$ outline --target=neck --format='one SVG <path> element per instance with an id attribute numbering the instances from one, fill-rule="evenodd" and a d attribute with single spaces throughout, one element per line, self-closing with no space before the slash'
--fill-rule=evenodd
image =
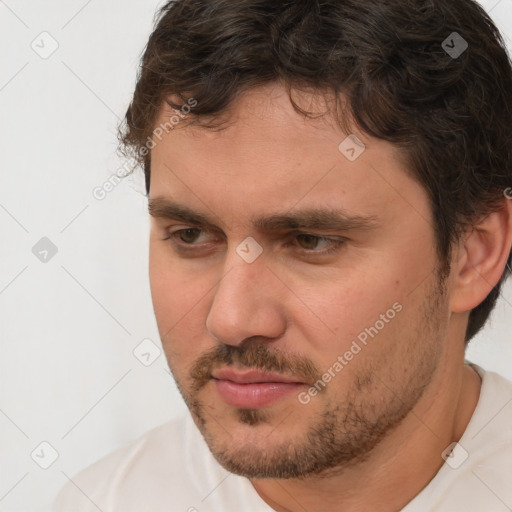
<path id="1" fill-rule="evenodd" d="M 354 466 L 343 468 L 337 473 L 331 472 L 329 476 L 317 475 L 300 479 L 281 480 L 277 479 L 253 479 L 251 483 L 262 499 L 277 512 L 294 512 L 299 511 L 318 512 L 328 510 L 350 512 L 377 510 L 384 512 L 394 512 L 401 509 L 417 495 L 432 479 L 444 463 L 441 453 L 453 442 L 460 440 L 470 420 L 478 401 L 481 383 L 479 376 L 470 366 L 463 364 L 463 354 L 461 363 L 455 368 L 439 368 L 420 400 L 407 416 L 371 453 L 368 458 Z"/>

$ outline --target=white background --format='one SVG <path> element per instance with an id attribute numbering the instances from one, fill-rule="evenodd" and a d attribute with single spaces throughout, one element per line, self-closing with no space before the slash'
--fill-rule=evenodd
<path id="1" fill-rule="evenodd" d="M 2 241 L 0 268 L 0 324 L 2 356 L 0 360 L 0 511 L 47 511 L 58 489 L 79 470 L 155 426 L 186 411 L 162 355 L 148 368 L 132 355 L 135 347 L 146 337 L 159 344 L 151 302 L 147 272 L 148 221 L 142 179 L 127 179 L 98 201 L 91 191 L 109 179 L 123 163 L 116 155 L 116 126 L 126 111 L 135 83 L 137 64 L 152 28 L 154 12 L 162 2 L 125 0 L 37 1 L 0 0 L 1 61 L 0 66 L 0 157 L 1 161 L 0 218 Z M 467 358 L 512 379 L 512 287 L 509 282 L 488 327 L 473 341 Z M 483 2 L 512 47 L 512 0 L 491 0 Z M 42 237 L 48 237 L 59 251 L 44 264 L 32 252 L 32 248 Z M 52 40 L 39 35 L 45 30 L 60 46 L 45 60 L 31 48 L 32 41 L 48 50 Z M 48 469 L 42 469 L 30 456 L 42 463 L 51 455 L 49 447 L 38 447 L 46 440 L 60 455 Z"/>

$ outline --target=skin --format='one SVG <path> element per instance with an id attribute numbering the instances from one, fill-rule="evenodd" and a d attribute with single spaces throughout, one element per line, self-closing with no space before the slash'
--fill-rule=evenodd
<path id="1" fill-rule="evenodd" d="M 210 130 L 182 122 L 152 148 L 150 204 L 166 198 L 210 218 L 213 228 L 159 216 L 156 208 L 151 219 L 150 248 L 150 282 L 157 323 L 168 363 L 195 421 L 215 457 L 226 469 L 247 476 L 263 500 L 277 511 L 369 510 L 392 511 L 402 508 L 427 485 L 443 464 L 442 451 L 461 437 L 477 404 L 481 382 L 477 373 L 464 363 L 464 335 L 469 311 L 484 299 L 501 275 L 512 243 L 510 200 L 466 234 L 454 248 L 451 273 L 440 288 L 432 216 L 426 192 L 405 171 L 400 155 L 392 145 L 352 130 L 367 147 L 353 163 L 337 149 L 346 136 L 328 115 L 314 120 L 297 113 L 280 84 L 270 84 L 244 92 L 230 105 L 223 130 Z M 281 374 L 309 379 L 326 372 L 364 329 L 372 326 L 397 302 L 402 308 L 332 379 L 325 389 L 303 405 L 295 392 L 258 411 L 236 408 L 224 403 L 210 378 L 210 371 L 231 361 L 234 368 L 281 369 Z M 343 209 L 350 214 L 372 218 L 373 227 L 336 230 L 262 231 L 253 225 L 252 218 L 317 208 Z M 253 237 L 264 251 L 252 264 L 243 260 L 235 250 L 248 237 Z M 317 96 L 298 95 L 306 108 L 323 106 Z M 164 104 L 157 123 L 164 122 L 172 112 Z M 345 240 L 339 246 L 321 237 Z M 300 232 L 321 238 L 297 237 Z M 335 246 L 332 254 L 320 254 Z"/>

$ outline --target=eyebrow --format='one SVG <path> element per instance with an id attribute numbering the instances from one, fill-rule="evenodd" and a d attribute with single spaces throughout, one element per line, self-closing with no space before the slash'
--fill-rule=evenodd
<path id="1" fill-rule="evenodd" d="M 291 213 L 275 214 L 268 216 L 258 216 L 251 219 L 252 224 L 255 229 L 262 232 L 275 232 L 289 230 L 318 230 L 333 231 L 366 230 L 378 228 L 380 224 L 375 216 L 371 215 L 366 216 L 349 213 L 342 209 L 334 210 L 323 208 L 312 208 Z M 199 225 L 212 229 L 218 229 L 213 219 L 176 202 L 160 197 L 149 200 L 148 209 L 149 213 L 152 217 L 179 220 L 192 225 Z"/>

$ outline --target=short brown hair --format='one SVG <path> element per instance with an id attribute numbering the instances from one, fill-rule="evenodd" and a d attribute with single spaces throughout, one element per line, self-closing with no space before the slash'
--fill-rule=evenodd
<path id="1" fill-rule="evenodd" d="M 512 185 L 512 78 L 511 63 L 499 31 L 484 10 L 473 0 L 250 0 L 177 0 L 166 3 L 160 10 L 142 59 L 134 95 L 119 133 L 122 153 L 133 157 L 143 167 L 149 194 L 151 155 L 145 143 L 152 134 L 160 107 L 173 94 L 185 100 L 194 97 L 197 103 L 190 115 L 198 120 L 218 117 L 240 93 L 252 87 L 280 80 L 288 89 L 305 87 L 345 96 L 350 116 L 362 132 L 396 145 L 404 155 L 409 172 L 424 188 L 428 194 L 435 221 L 434 230 L 442 277 L 449 271 L 452 245 L 466 228 L 503 205 L 504 191 Z M 483 326 L 495 304 L 503 281 L 510 272 L 511 255 L 499 282 L 482 303 L 471 311 L 466 332 L 466 341 L 470 340 Z M 459 56 L 449 51 L 457 43 L 463 51 Z"/>

